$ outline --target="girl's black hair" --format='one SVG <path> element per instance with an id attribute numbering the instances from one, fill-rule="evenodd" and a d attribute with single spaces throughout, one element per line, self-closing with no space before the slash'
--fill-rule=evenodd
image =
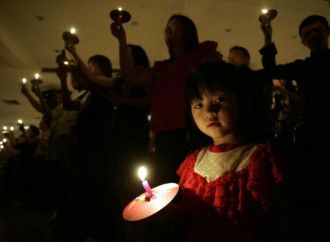
<path id="1" fill-rule="evenodd" d="M 135 68 L 140 67 L 146 68 L 150 67 L 149 59 L 148 58 L 144 50 L 141 46 L 138 45 L 128 44 L 132 51 L 132 55 L 134 62 L 134 66 Z"/>
<path id="2" fill-rule="evenodd" d="M 198 47 L 199 43 L 197 31 L 196 27 L 194 23 L 191 19 L 186 16 L 177 14 L 173 15 L 172 15 L 168 21 L 169 22 L 174 18 L 178 19 L 181 24 L 182 24 L 184 33 L 183 34 L 183 42 L 185 47 L 184 54 L 188 54 Z M 170 59 L 171 60 L 173 60 L 173 51 L 171 47 L 169 47 Z"/>
<path id="3" fill-rule="evenodd" d="M 103 72 L 106 77 L 112 77 L 112 66 L 111 62 L 109 58 L 103 55 L 94 55 L 88 59 L 88 63 L 92 62 L 97 64 L 102 72 Z"/>
<path id="4" fill-rule="evenodd" d="M 195 100 L 201 99 L 202 93 L 206 91 L 212 94 L 220 90 L 226 90 L 231 91 L 238 97 L 240 108 L 240 121 L 238 127 L 240 134 L 247 138 L 252 139 L 259 136 L 257 134 L 260 127 L 263 123 L 265 119 L 266 109 L 262 88 L 258 86 L 257 75 L 250 69 L 246 67 L 236 67 L 233 65 L 222 61 L 220 62 L 208 62 L 201 65 L 194 71 L 190 75 L 187 81 L 185 91 L 185 96 L 187 107 L 186 119 L 187 123 L 189 144 L 192 151 L 198 148 L 213 144 L 213 140 L 199 130 L 194 121 L 192 116 L 190 104 Z"/>

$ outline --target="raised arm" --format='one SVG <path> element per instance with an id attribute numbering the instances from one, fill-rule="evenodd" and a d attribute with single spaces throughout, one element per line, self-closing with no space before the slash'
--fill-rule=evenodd
<path id="1" fill-rule="evenodd" d="M 65 45 L 65 49 L 70 52 L 76 61 L 78 66 L 78 67 L 83 75 L 86 79 L 86 80 L 92 84 L 96 85 L 103 88 L 108 88 L 112 87 L 115 83 L 116 82 L 116 78 L 109 77 L 97 76 L 90 71 L 84 62 L 80 57 L 77 52 L 73 44 L 69 42 L 68 41 Z"/>
<path id="2" fill-rule="evenodd" d="M 147 68 L 140 70 L 137 71 L 134 67 L 133 61 L 132 61 L 128 51 L 125 31 L 121 23 L 119 22 L 113 22 L 111 25 L 111 29 L 112 35 L 118 39 L 119 43 L 120 62 L 120 66 L 123 77 L 125 81 L 133 85 L 140 86 L 150 86 L 151 84 L 154 73 L 154 69 L 152 68 Z"/>
<path id="3" fill-rule="evenodd" d="M 34 84 L 32 87 L 32 91 L 38 96 L 42 110 L 44 111 L 42 112 L 47 119 L 50 120 L 52 119 L 52 113 L 51 115 L 52 110 L 51 109 L 46 102 L 46 101 L 42 95 L 41 90 L 40 92 L 39 86 L 38 84 Z"/>
<path id="4" fill-rule="evenodd" d="M 270 68 L 272 68 L 276 66 L 276 61 L 275 57 L 277 53 L 277 51 L 275 45 L 272 41 L 272 36 L 273 32 L 272 27 L 270 21 L 263 21 L 260 27 L 263 33 L 264 37 L 264 46 L 261 50 L 260 48 L 260 53 L 262 56 L 262 62 L 263 66 L 265 69 Z"/>
<path id="5" fill-rule="evenodd" d="M 25 85 L 21 84 L 21 90 L 22 94 L 26 97 L 31 104 L 38 112 L 43 113 L 44 113 L 44 112 L 40 103 L 35 99 L 34 99 L 28 90 Z"/>
<path id="6" fill-rule="evenodd" d="M 66 110 L 79 110 L 80 108 L 80 101 L 78 100 L 72 100 L 71 97 L 71 93 L 68 89 L 67 84 L 67 73 L 64 66 L 61 66 L 56 69 L 57 76 L 59 77 L 61 85 L 61 92 L 63 104 L 63 108 Z"/>

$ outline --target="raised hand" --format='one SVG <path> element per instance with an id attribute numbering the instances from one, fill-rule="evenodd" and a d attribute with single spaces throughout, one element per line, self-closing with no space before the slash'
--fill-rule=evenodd
<path id="1" fill-rule="evenodd" d="M 41 93 L 41 92 L 38 84 L 33 84 L 31 89 L 38 97 Z"/>
<path id="2" fill-rule="evenodd" d="M 28 96 L 29 92 L 27 88 L 26 89 L 26 85 L 21 84 L 21 93 L 26 96 L 27 94 Z"/>
<path id="3" fill-rule="evenodd" d="M 262 22 L 260 27 L 264 35 L 265 41 L 265 46 L 266 46 L 272 43 L 272 36 L 273 32 L 272 28 L 271 23 L 270 21 L 265 20 L 263 21 Z"/>
<path id="4" fill-rule="evenodd" d="M 112 35 L 115 37 L 119 40 L 124 40 L 126 38 L 126 34 L 124 29 L 121 23 L 122 22 L 113 22 L 110 26 Z"/>

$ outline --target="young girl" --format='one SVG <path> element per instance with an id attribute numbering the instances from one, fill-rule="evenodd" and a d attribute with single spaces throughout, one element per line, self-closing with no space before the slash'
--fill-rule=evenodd
<path id="1" fill-rule="evenodd" d="M 252 141 L 263 118 L 263 112 L 258 106 L 261 102 L 262 95 L 255 86 L 252 71 L 245 69 L 239 69 L 230 64 L 222 62 L 210 62 L 201 65 L 198 69 L 191 74 L 187 82 L 185 95 L 188 106 L 188 128 L 190 142 L 195 151 L 191 153 L 180 166 L 177 172 L 180 177 L 179 185 L 182 192 L 182 199 L 178 206 L 189 223 L 188 230 L 184 241 L 245 241 L 277 241 L 276 237 L 285 236 L 286 241 L 293 241 L 285 231 L 278 229 L 282 226 L 289 229 L 289 219 L 283 214 L 282 218 L 285 222 L 276 219 L 270 221 L 278 221 L 276 235 L 268 233 L 261 224 L 265 224 L 266 212 L 271 211 L 279 215 L 284 213 L 289 214 L 283 194 L 278 194 L 280 190 L 276 187 L 283 179 L 281 160 L 269 144 L 258 144 Z"/>

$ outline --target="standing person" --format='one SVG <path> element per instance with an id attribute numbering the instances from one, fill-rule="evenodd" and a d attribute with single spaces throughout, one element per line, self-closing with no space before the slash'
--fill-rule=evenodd
<path id="1" fill-rule="evenodd" d="M 175 218 L 188 219 L 188 228 L 184 241 L 233 241 L 237 242 L 262 241 L 294 241 L 290 234 L 290 220 L 288 203 L 286 203 L 284 181 L 284 163 L 279 154 L 270 144 L 257 144 L 253 139 L 263 115 L 259 107 L 260 102 L 254 98 L 256 90 L 252 84 L 254 78 L 250 69 L 239 69 L 224 62 L 210 62 L 202 65 L 191 74 L 187 82 L 186 91 L 189 136 L 192 151 L 186 158 L 177 171 L 181 178 L 179 184 L 182 194 L 181 202 L 172 205 L 162 211 L 163 220 L 174 212 Z M 274 227 L 269 226 L 274 223 Z"/>
<path id="2" fill-rule="evenodd" d="M 329 23 L 325 17 L 317 15 L 311 15 L 304 19 L 299 26 L 299 34 L 301 38 L 301 43 L 307 47 L 310 51 L 310 56 L 303 60 L 297 60 L 289 64 L 276 65 L 275 56 L 277 51 L 272 39 L 273 30 L 269 22 L 262 22 L 261 27 L 264 34 L 265 42 L 265 46 L 260 50 L 264 67 L 267 73 L 273 78 L 295 80 L 301 93 L 302 103 L 302 119 L 297 138 L 296 153 L 293 162 L 294 167 L 297 172 L 297 201 L 295 201 L 299 208 L 297 220 L 300 225 L 300 231 L 301 241 L 326 241 L 330 240 L 330 236 L 328 230 L 330 223 L 330 211 L 329 207 L 330 199 L 323 193 L 329 188 L 329 181 L 328 177 L 329 165 L 328 151 L 330 131 L 330 112 L 328 108 L 330 104 L 328 89 L 330 91 L 330 52 L 328 42 L 330 32 Z"/>
<path id="3" fill-rule="evenodd" d="M 130 61 L 129 54 L 127 50 L 126 35 L 123 27 L 120 22 L 113 22 L 111 25 L 112 34 L 118 39 L 120 48 L 120 63 L 123 77 L 126 81 L 138 86 L 151 87 L 152 92 L 151 123 L 151 128 L 155 135 L 156 161 L 155 170 L 160 173 L 154 176 L 158 178 L 158 183 L 169 182 L 174 182 L 178 180 L 175 171 L 179 163 L 185 156 L 187 152 L 186 141 L 186 132 L 184 122 L 185 105 L 184 98 L 184 89 L 187 78 L 190 72 L 204 61 L 211 60 L 216 58 L 221 59 L 222 57 L 220 53 L 216 51 L 217 43 L 210 41 L 199 43 L 195 25 L 192 20 L 185 16 L 179 15 L 173 15 L 169 20 L 165 28 L 164 35 L 166 44 L 169 50 L 170 58 L 163 61 L 156 61 L 153 67 L 142 70 L 136 70 Z"/>

